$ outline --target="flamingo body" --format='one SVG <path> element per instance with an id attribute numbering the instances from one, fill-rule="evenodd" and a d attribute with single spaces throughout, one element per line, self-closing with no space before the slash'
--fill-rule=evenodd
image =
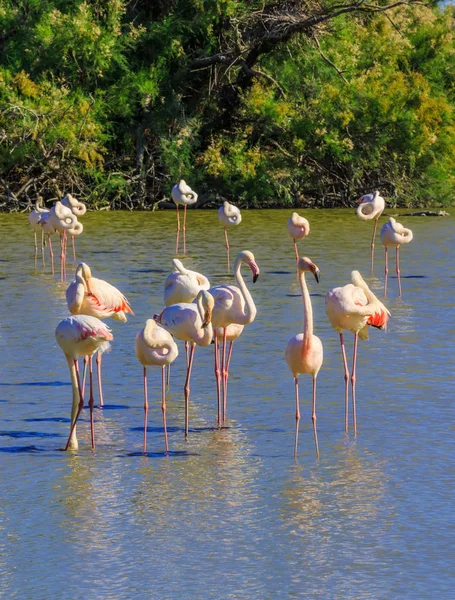
<path id="1" fill-rule="evenodd" d="M 226 227 L 232 227 L 240 224 L 242 217 L 240 209 L 234 205 L 229 203 L 230 202 L 225 201 L 218 211 L 218 218 L 221 223 Z"/>
<path id="2" fill-rule="evenodd" d="M 86 212 L 86 205 L 75 198 L 70 194 L 68 194 L 62 199 L 61 203 L 72 211 L 72 213 L 78 217 L 83 216 Z"/>
<path id="3" fill-rule="evenodd" d="M 297 240 L 305 238 L 310 232 L 310 228 L 309 221 L 305 218 L 301 216 L 296 212 L 293 212 L 291 216 L 288 220 L 287 225 L 288 233 L 293 240 L 296 259 L 298 262 L 299 256 L 297 246 Z"/>
<path id="4" fill-rule="evenodd" d="M 179 183 L 174 185 L 172 189 L 171 194 L 173 200 L 176 205 L 181 205 L 186 206 L 196 204 L 198 196 L 186 182 L 182 179 Z"/>
<path id="5" fill-rule="evenodd" d="M 195 271 L 191 270 L 185 268 L 180 260 L 173 258 L 174 272 L 168 275 L 165 282 L 164 297 L 165 306 L 168 306 L 179 303 L 191 303 L 196 297 L 200 290 L 208 290 L 210 287 L 210 282 L 205 276 Z"/>
<path id="6" fill-rule="evenodd" d="M 385 249 L 385 270 L 384 293 L 385 297 L 387 294 L 388 264 L 388 247 L 395 247 L 396 251 L 396 270 L 398 282 L 399 294 L 400 298 L 402 295 L 399 259 L 399 249 L 402 244 L 406 244 L 412 241 L 413 237 L 413 234 L 411 230 L 404 227 L 392 217 L 390 217 L 388 222 L 383 225 L 380 232 L 381 241 Z"/>
<path id="7" fill-rule="evenodd" d="M 376 192 L 361 196 L 358 202 L 359 205 L 356 211 L 357 216 L 362 220 L 368 220 L 375 219 L 371 244 L 371 273 L 373 273 L 374 263 L 374 248 L 376 232 L 379 218 L 384 210 L 385 208 L 385 199 L 379 195 L 379 191 L 374 191 Z"/>

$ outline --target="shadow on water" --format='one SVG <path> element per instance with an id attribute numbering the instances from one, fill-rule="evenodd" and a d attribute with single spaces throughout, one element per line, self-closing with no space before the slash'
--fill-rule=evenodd
<path id="1" fill-rule="evenodd" d="M 69 386 L 72 384 L 68 382 L 57 381 L 52 382 L 28 382 L 14 383 L 0 382 L 0 386 L 35 386 L 50 387 Z"/>
<path id="2" fill-rule="evenodd" d="M 39 453 L 44 452 L 44 450 L 33 445 L 31 446 L 17 446 L 4 448 L 0 448 L 0 452 L 6 453 L 10 453 L 14 454 L 19 453 Z"/>
<path id="3" fill-rule="evenodd" d="M 41 418 L 31 418 L 23 419 L 25 423 L 26 422 L 51 422 L 68 423 L 71 421 L 69 418 L 59 417 L 45 417 Z"/>
<path id="4" fill-rule="evenodd" d="M 60 434 L 54 433 L 35 432 L 17 431 L 0 431 L 0 437 L 8 437 L 16 439 L 21 438 L 32 438 L 36 437 L 45 438 L 49 438 L 60 437 Z"/>
<path id="5" fill-rule="evenodd" d="M 104 404 L 103 406 L 99 406 L 95 407 L 98 408 L 102 410 L 126 410 L 131 408 L 130 406 L 126 405 L 120 405 L 122 404 L 114 405 Z"/>
<path id="6" fill-rule="evenodd" d="M 167 454 L 165 451 L 159 452 L 147 452 L 145 453 L 137 451 L 138 452 L 132 452 L 122 455 L 118 455 L 118 457 L 143 457 L 156 458 L 177 457 L 181 457 L 183 458 L 193 456 L 199 456 L 199 454 L 197 453 L 185 451 L 169 451 Z"/>
<path id="7" fill-rule="evenodd" d="M 131 269 L 131 272 L 138 273 L 159 273 L 161 274 L 166 273 L 170 272 L 164 269 Z"/>

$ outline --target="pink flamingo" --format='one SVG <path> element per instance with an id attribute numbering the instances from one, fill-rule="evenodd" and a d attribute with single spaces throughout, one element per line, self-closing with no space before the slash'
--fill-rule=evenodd
<path id="1" fill-rule="evenodd" d="M 398 280 L 399 296 L 401 299 L 402 293 L 399 262 L 399 251 L 400 245 L 410 243 L 413 238 L 413 234 L 411 230 L 404 227 L 393 218 L 391 216 L 388 222 L 383 225 L 380 232 L 380 237 L 385 249 L 385 272 L 384 295 L 385 297 L 387 294 L 388 266 L 388 247 L 396 247 L 396 271 Z"/>
<path id="2" fill-rule="evenodd" d="M 375 219 L 371 247 L 371 273 L 373 273 L 374 261 L 374 245 L 378 220 L 385 208 L 385 200 L 380 196 L 378 191 L 361 196 L 358 201 L 359 206 L 356 211 L 358 217 L 363 220 L 368 220 Z"/>
<path id="3" fill-rule="evenodd" d="M 310 227 L 309 222 L 305 217 L 299 216 L 297 212 L 293 212 L 291 217 L 288 220 L 287 226 L 290 237 L 293 238 L 296 260 L 297 261 L 299 260 L 299 256 L 297 246 L 297 239 L 304 239 L 308 235 L 310 231 Z"/>
<path id="4" fill-rule="evenodd" d="M 154 320 L 161 324 L 166 330 L 176 338 L 185 342 L 189 342 L 191 347 L 187 367 L 187 374 L 184 388 L 185 404 L 185 440 L 188 436 L 190 381 L 195 349 L 196 345 L 201 346 L 209 346 L 213 338 L 213 329 L 211 321 L 214 302 L 212 295 L 207 290 L 201 290 L 193 303 L 179 303 L 166 307 L 160 315 L 154 315 Z"/>
<path id="5" fill-rule="evenodd" d="M 305 278 L 305 272 L 311 272 L 318 283 L 320 278 L 320 272 L 317 266 L 307 257 L 298 259 L 297 268 L 299 275 L 302 294 L 304 319 L 303 332 L 294 336 L 288 341 L 285 353 L 285 359 L 294 377 L 296 404 L 296 429 L 295 434 L 294 457 L 297 456 L 298 437 L 300 417 L 298 378 L 301 373 L 313 375 L 312 414 L 313 430 L 317 457 L 319 453 L 316 423 L 316 379 L 323 362 L 323 348 L 321 340 L 313 334 L 313 317 L 311 300 Z"/>
<path id="6" fill-rule="evenodd" d="M 78 444 L 76 433 L 76 424 L 84 404 L 84 400 L 79 376 L 78 359 L 82 356 L 89 356 L 90 368 L 90 393 L 89 400 L 92 448 L 95 448 L 93 407 L 94 403 L 92 379 L 92 354 L 105 352 L 110 346 L 109 342 L 113 340 L 113 336 L 108 327 L 97 318 L 84 315 L 66 318 L 59 323 L 55 332 L 56 341 L 62 349 L 68 362 L 72 386 L 72 397 L 71 426 L 69 436 L 65 448 L 78 449 Z"/>
<path id="7" fill-rule="evenodd" d="M 50 222 L 49 218 L 50 212 L 42 214 L 39 224 L 42 230 L 43 236 L 47 234 L 47 240 L 51 262 L 51 267 L 52 275 L 54 275 L 54 257 L 52 245 L 51 235 L 55 234 L 56 230 Z"/>
<path id="8" fill-rule="evenodd" d="M 67 194 L 61 201 L 63 205 L 71 209 L 72 213 L 78 217 L 78 218 L 82 216 L 86 213 L 86 205 L 78 200 L 70 194 Z M 75 240 L 75 236 L 79 235 L 83 232 L 82 224 L 80 224 L 80 227 L 76 229 L 76 233 L 72 232 L 68 232 L 71 236 L 74 262 L 76 262 Z"/>
<path id="9" fill-rule="evenodd" d="M 226 418 L 226 389 L 228 376 L 226 356 L 227 327 L 233 323 L 241 325 L 246 325 L 254 321 L 257 311 L 252 297 L 241 274 L 241 267 L 243 263 L 248 265 L 253 275 L 253 284 L 257 281 L 260 272 L 253 253 L 249 251 L 243 251 L 238 254 L 234 264 L 234 275 L 238 286 L 222 285 L 213 287 L 209 289 L 215 301 L 212 318 L 214 328 L 223 328 L 223 343 L 221 363 L 221 373 L 220 368 L 218 337 L 215 337 L 215 372 L 217 384 L 218 408 L 218 423 Z M 223 408 L 221 416 L 221 401 L 220 397 L 221 375 L 223 388 Z"/>
<path id="10" fill-rule="evenodd" d="M 170 365 L 174 361 L 178 355 L 178 348 L 171 335 L 162 327 L 158 326 L 156 322 L 152 319 L 148 319 L 144 328 L 137 333 L 135 340 L 135 350 L 138 361 L 143 365 L 144 393 L 144 431 L 143 452 L 146 453 L 146 443 L 148 410 L 147 375 L 146 370 L 147 366 L 157 366 L 161 367 L 162 373 L 162 412 L 166 454 L 168 451 L 168 441 L 166 419 L 165 384 L 165 375 L 164 370 L 166 365 Z"/>
<path id="11" fill-rule="evenodd" d="M 35 254 L 34 263 L 36 268 L 38 248 L 37 241 L 37 231 L 41 231 L 41 246 L 43 267 L 45 265 L 44 258 L 44 234 L 41 227 L 41 222 L 43 217 L 49 214 L 49 210 L 40 207 L 41 200 L 37 200 L 35 204 L 35 208 L 29 213 L 28 220 L 30 225 L 34 231 Z"/>
<path id="12" fill-rule="evenodd" d="M 184 207 L 183 234 L 184 254 L 186 254 L 186 216 L 187 206 L 197 203 L 198 194 L 189 187 L 184 180 L 180 180 L 180 182 L 174 185 L 171 192 L 172 199 L 176 205 L 177 215 L 177 226 L 176 249 L 176 254 L 178 254 L 180 228 L 179 209 L 179 205 L 183 205 Z"/>
<path id="13" fill-rule="evenodd" d="M 377 298 L 370 289 L 358 271 L 352 271 L 351 276 L 352 284 L 348 284 L 342 287 L 337 287 L 328 292 L 326 298 L 326 313 L 333 328 L 339 333 L 344 367 L 345 379 L 345 431 L 348 432 L 348 388 L 349 374 L 343 337 L 343 330 L 351 331 L 354 335 L 354 345 L 352 369 L 351 376 L 354 434 L 357 434 L 355 394 L 357 350 L 358 339 L 364 340 L 368 339 L 368 326 L 373 326 L 380 329 L 385 329 L 390 313 L 387 309 Z"/>
<path id="14" fill-rule="evenodd" d="M 227 227 L 233 227 L 239 225 L 242 220 L 240 209 L 234 205 L 229 203 L 230 202 L 225 201 L 218 211 L 218 220 L 222 223 L 224 227 L 225 241 L 227 253 L 228 263 L 228 272 L 230 269 L 230 248 L 229 244 L 227 231 Z"/>
<path id="15" fill-rule="evenodd" d="M 60 235 L 61 259 L 61 280 L 63 281 L 66 277 L 66 231 L 75 227 L 77 222 L 77 216 L 72 213 L 71 209 L 67 208 L 59 201 L 57 201 L 54 206 L 50 209 L 49 222 Z"/>
<path id="16" fill-rule="evenodd" d="M 178 303 L 189 303 L 193 301 L 201 290 L 208 290 L 210 287 L 210 282 L 203 274 L 185 268 L 179 259 L 174 258 L 172 261 L 174 266 L 174 271 L 167 276 L 164 287 L 164 301 L 166 306 Z"/>
<path id="17" fill-rule="evenodd" d="M 127 320 L 126 314 L 134 314 L 126 297 L 115 287 L 104 280 L 92 277 L 90 267 L 85 263 L 80 263 L 76 269 L 75 278 L 68 287 L 66 291 L 66 298 L 69 311 L 74 315 L 88 315 L 99 319 L 112 318 L 117 321 L 126 322 Z M 101 379 L 101 359 L 102 353 L 98 353 L 96 358 L 98 381 L 100 396 L 100 406 L 104 406 Z"/>

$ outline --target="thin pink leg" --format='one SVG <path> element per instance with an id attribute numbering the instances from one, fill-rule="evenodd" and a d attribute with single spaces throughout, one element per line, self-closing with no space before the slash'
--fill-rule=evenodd
<path id="1" fill-rule="evenodd" d="M 186 365 L 188 369 L 189 360 L 188 362 L 188 356 L 189 342 L 187 341 L 185 341 L 185 345 L 186 361 Z"/>
<path id="2" fill-rule="evenodd" d="M 357 332 L 354 336 L 354 344 L 353 359 L 351 379 L 352 391 L 352 399 L 353 415 L 354 431 L 354 435 L 358 434 L 357 433 L 356 414 L 356 397 L 355 393 L 356 389 L 355 387 L 356 381 L 356 366 L 357 356 L 358 336 Z"/>
<path id="3" fill-rule="evenodd" d="M 177 225 L 176 242 L 176 255 L 178 255 L 179 243 L 180 227 L 179 208 L 178 204 L 176 204 Z"/>
<path id="4" fill-rule="evenodd" d="M 147 382 L 146 365 L 143 368 L 143 374 L 144 396 L 144 425 L 143 446 L 143 450 L 144 454 L 146 453 L 147 439 L 147 432 L 148 410 L 148 401 Z"/>
<path id="5" fill-rule="evenodd" d="M 187 206 L 185 203 L 184 207 L 184 211 L 183 230 L 183 235 L 184 251 L 184 255 L 186 255 L 186 218 Z"/>
<path id="6" fill-rule="evenodd" d="M 227 254 L 228 272 L 230 272 L 230 248 L 228 239 L 228 235 L 227 231 L 226 226 L 224 227 L 225 241 L 226 246 Z"/>
<path id="7" fill-rule="evenodd" d="M 226 366 L 225 387 L 225 394 L 224 401 L 225 407 L 224 405 L 225 417 L 226 417 L 227 395 L 228 384 L 229 372 L 229 367 L 232 354 L 233 347 L 233 343 L 231 340 L 230 342 Z"/>
<path id="8" fill-rule="evenodd" d="M 44 229 L 42 229 L 41 232 L 41 246 L 42 262 L 44 268 L 45 266 L 45 259 L 44 255 L 45 241 Z"/>
<path id="9" fill-rule="evenodd" d="M 88 360 L 88 356 L 84 356 L 83 363 L 84 367 L 83 371 L 82 388 L 82 393 L 85 397 L 85 391 L 86 377 Z"/>
<path id="10" fill-rule="evenodd" d="M 94 420 L 93 409 L 94 405 L 93 382 L 93 366 L 92 355 L 89 358 L 89 382 L 90 386 L 89 401 L 88 403 L 90 411 L 91 438 L 92 449 L 95 449 L 95 441 L 94 424 Z"/>
<path id="11" fill-rule="evenodd" d="M 169 451 L 168 446 L 167 423 L 166 420 L 166 412 L 165 389 L 165 369 L 163 365 L 162 370 L 162 407 L 163 425 L 165 441 L 165 447 L 166 455 Z"/>
<path id="12" fill-rule="evenodd" d="M 101 376 L 101 372 L 102 354 L 98 352 L 97 354 L 96 361 L 97 366 L 98 386 L 100 398 L 100 407 L 104 407 L 103 394 Z"/>
<path id="13" fill-rule="evenodd" d="M 388 270 L 388 249 L 386 245 L 385 250 L 385 273 L 384 292 L 384 297 L 387 297 L 387 290 Z"/>
<path id="14" fill-rule="evenodd" d="M 192 343 L 189 356 L 189 362 L 187 371 L 187 375 L 184 389 L 185 401 L 185 441 L 188 437 L 189 408 L 190 384 L 190 380 L 192 368 L 195 349 L 195 345 L 196 344 Z"/>
<path id="15" fill-rule="evenodd" d="M 371 246 L 371 273 L 373 276 L 374 270 L 374 255 L 375 239 L 378 222 L 379 216 L 375 219 L 374 224 L 374 226 L 372 239 Z"/>
<path id="16" fill-rule="evenodd" d="M 299 402 L 298 379 L 298 377 L 294 377 L 295 387 L 296 412 L 295 416 L 296 422 L 295 435 L 294 454 L 294 458 L 298 457 L 297 456 L 298 437 L 299 431 L 300 413 Z"/>
<path id="17" fill-rule="evenodd" d="M 37 237 L 36 231 L 34 231 L 34 241 L 35 247 L 34 262 L 35 270 L 37 266 L 37 256 L 38 252 Z"/>
<path id="18" fill-rule="evenodd" d="M 49 254 L 50 254 L 51 261 L 51 265 L 52 275 L 54 275 L 54 256 L 53 252 L 52 243 L 50 235 L 48 235 Z"/>
<path id="19" fill-rule="evenodd" d="M 396 249 L 396 270 L 398 281 L 399 294 L 399 298 L 403 297 L 402 296 L 401 280 L 400 275 L 399 254 L 399 246 L 397 246 Z"/>
<path id="20" fill-rule="evenodd" d="M 343 335 L 344 334 L 340 333 L 340 339 L 341 347 L 343 362 L 344 369 L 345 391 L 345 432 L 348 433 L 348 401 L 349 379 L 349 372 L 347 364 L 346 352 L 344 342 Z"/>
<path id="21" fill-rule="evenodd" d="M 296 262 L 298 262 L 299 258 L 298 250 L 297 245 L 296 239 L 294 237 L 293 239 L 294 243 L 294 247 L 296 259 Z"/>
<path id="22" fill-rule="evenodd" d="M 71 236 L 72 241 L 73 257 L 74 262 L 76 262 L 76 258 L 75 241 L 75 235 Z"/>
<path id="23" fill-rule="evenodd" d="M 221 366 L 223 393 L 223 405 L 222 418 L 224 423 L 226 417 L 226 386 L 227 382 L 226 377 L 226 339 L 227 331 L 226 327 L 223 328 L 222 357 Z"/>
<path id="24" fill-rule="evenodd" d="M 74 363 L 76 374 L 78 390 L 80 399 L 77 413 L 73 423 L 72 424 L 67 442 L 65 447 L 65 451 L 67 450 L 75 428 L 79 416 L 82 409 L 84 405 L 84 401 L 80 383 L 79 371 L 77 359 L 75 358 Z"/>
<path id="25" fill-rule="evenodd" d="M 64 254 L 63 235 L 61 232 L 60 237 L 60 276 L 62 282 L 63 280 L 63 274 Z"/>
<path id="26" fill-rule="evenodd" d="M 170 380 L 171 368 L 171 364 L 167 365 L 167 370 L 166 383 L 166 387 L 168 391 L 170 387 Z"/>
<path id="27" fill-rule="evenodd" d="M 214 337 L 215 345 L 215 369 L 214 367 L 216 381 L 217 393 L 217 400 L 218 422 L 218 427 L 221 427 L 221 401 L 220 394 L 221 382 L 220 363 L 219 348 L 219 344 L 217 336 L 215 331 L 215 339 Z"/>
<path id="28" fill-rule="evenodd" d="M 64 280 L 66 280 L 66 265 L 67 245 L 67 233 L 65 229 L 63 236 L 64 238 L 64 251 L 63 270 Z"/>
<path id="29" fill-rule="evenodd" d="M 319 456 L 319 453 L 318 440 L 316 422 L 317 421 L 316 414 L 316 377 L 313 377 L 313 386 L 312 409 L 312 418 L 314 437 L 316 449 L 316 456 L 320 457 Z"/>

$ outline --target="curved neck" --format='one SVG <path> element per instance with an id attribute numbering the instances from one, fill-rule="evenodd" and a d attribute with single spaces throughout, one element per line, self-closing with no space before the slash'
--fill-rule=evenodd
<path id="1" fill-rule="evenodd" d="M 242 261 L 237 259 L 234 268 L 234 272 L 236 281 L 245 302 L 245 306 L 243 315 L 239 315 L 238 324 L 243 324 L 243 325 L 251 323 L 255 318 L 257 310 L 252 297 L 246 285 L 241 273 L 241 269 Z"/>
<path id="2" fill-rule="evenodd" d="M 303 331 L 304 339 L 308 342 L 310 341 L 313 334 L 313 317 L 312 306 L 310 297 L 306 282 L 305 276 L 305 272 L 302 271 L 300 274 L 300 283 L 301 287 L 303 304 L 304 314 L 304 324 Z"/>

